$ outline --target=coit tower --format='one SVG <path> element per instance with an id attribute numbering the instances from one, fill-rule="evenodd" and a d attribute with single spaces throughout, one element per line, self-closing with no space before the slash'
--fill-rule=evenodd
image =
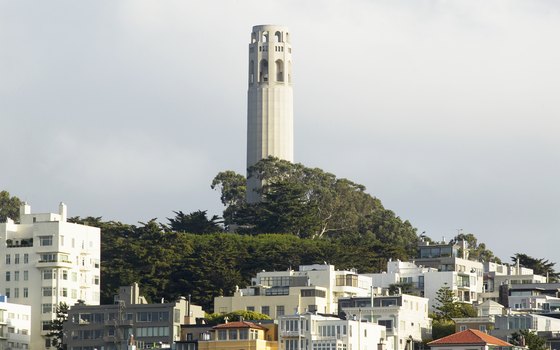
<path id="1" fill-rule="evenodd" d="M 272 156 L 293 162 L 293 103 L 292 74 L 292 56 L 289 31 L 286 27 L 274 25 L 259 25 L 253 27 L 249 49 L 248 90 L 247 159 L 247 169 L 262 159 Z M 260 200 L 260 196 L 256 191 L 261 185 L 259 180 L 247 173 L 247 201 L 251 204 Z"/>

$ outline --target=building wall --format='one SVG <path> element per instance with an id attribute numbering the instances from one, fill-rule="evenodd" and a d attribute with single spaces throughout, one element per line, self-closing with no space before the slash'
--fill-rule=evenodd
<path id="1" fill-rule="evenodd" d="M 0 225 L 0 293 L 7 294 L 14 303 L 29 305 L 33 310 L 31 324 L 31 347 L 38 350 L 46 348 L 44 335 L 48 332 L 43 327 L 54 318 L 57 305 L 62 302 L 71 305 L 82 299 L 87 304 L 99 305 L 100 291 L 100 232 L 98 228 L 66 222 L 67 208 L 62 202 L 57 213 L 31 213 L 30 205 L 24 204 L 20 210 L 20 224 L 9 221 Z"/>
<path id="2" fill-rule="evenodd" d="M 0 297 L 0 349 L 6 349 L 10 348 L 15 349 L 30 349 L 31 333 L 31 307 L 27 305 L 23 305 L 7 302 L 5 297 Z"/>

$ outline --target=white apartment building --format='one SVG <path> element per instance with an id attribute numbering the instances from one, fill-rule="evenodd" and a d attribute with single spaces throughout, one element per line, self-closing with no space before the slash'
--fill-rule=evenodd
<path id="1" fill-rule="evenodd" d="M 430 307 L 431 312 L 436 303 L 435 298 L 439 289 L 446 286 L 452 290 L 458 301 L 462 302 L 471 303 L 477 301 L 482 290 L 483 284 L 482 269 L 474 269 L 468 270 L 464 267 L 470 265 L 471 261 L 459 261 L 461 267 L 457 271 L 451 270 L 441 270 L 431 267 L 418 266 L 412 262 L 392 261 L 387 262 L 387 272 L 371 274 L 374 287 L 387 288 L 394 284 L 405 283 L 410 283 L 419 295 L 429 299 Z M 483 265 L 477 262 L 471 262 L 478 264 Z"/>
<path id="2" fill-rule="evenodd" d="M 368 297 L 344 298 L 339 300 L 339 316 L 354 317 L 381 325 L 386 327 L 386 338 L 385 349 L 390 350 L 399 350 L 410 349 L 410 342 L 420 342 L 431 338 L 432 328 L 431 326 L 432 322 L 428 315 L 428 311 L 429 300 L 426 298 L 404 294 L 397 295 L 375 295 Z"/>
<path id="3" fill-rule="evenodd" d="M 333 265 L 324 265 L 316 264 L 300 266 L 298 271 L 290 270 L 286 271 L 260 272 L 253 278 L 249 287 L 235 291 L 234 296 L 222 297 L 215 297 L 214 302 L 214 311 L 220 313 L 226 313 L 238 310 L 254 311 L 269 315 L 273 319 L 286 314 L 314 312 L 333 314 L 338 312 L 338 298 L 356 296 L 368 296 L 372 285 L 371 277 L 360 275 L 354 270 L 336 270 Z"/>
<path id="4" fill-rule="evenodd" d="M 30 349 L 31 321 L 31 306 L 9 303 L 6 296 L 0 296 L 0 350 L 9 349 L 15 350 L 22 349 Z"/>
<path id="5" fill-rule="evenodd" d="M 488 262 L 484 264 L 484 273 L 483 292 L 481 296 L 483 301 L 490 300 L 500 302 L 500 287 L 523 284 L 530 284 L 547 283 L 547 277 L 535 274 L 532 269 L 522 267 L 518 264 L 513 266 L 509 265 Z"/>
<path id="6" fill-rule="evenodd" d="M 65 204 L 60 204 L 58 213 L 31 213 L 31 207 L 25 203 L 21 206 L 19 224 L 10 219 L 0 225 L 0 291 L 10 298 L 15 303 L 31 306 L 32 311 L 31 324 L 31 349 L 36 350 L 50 348 L 49 341 L 43 336 L 48 333 L 49 322 L 54 318 L 57 305 L 62 302 L 72 306 L 80 300 L 87 304 L 98 305 L 100 298 L 100 229 L 67 222 L 67 208 Z"/>
<path id="7" fill-rule="evenodd" d="M 282 316 L 279 319 L 279 350 L 368 350 L 381 348 L 385 341 L 385 327 L 373 323 L 354 320 L 341 319 L 336 317 L 308 313 L 300 315 Z"/>

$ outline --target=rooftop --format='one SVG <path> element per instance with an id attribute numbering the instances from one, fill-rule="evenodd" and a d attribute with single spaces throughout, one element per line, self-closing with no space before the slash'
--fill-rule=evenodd
<path id="1" fill-rule="evenodd" d="M 495 337 L 489 335 L 483 332 L 477 330 L 471 329 L 467 329 L 467 330 L 450 335 L 436 340 L 427 344 L 430 346 L 438 346 L 453 345 L 453 344 L 460 345 L 492 345 L 499 346 L 512 347 L 513 345 Z"/>

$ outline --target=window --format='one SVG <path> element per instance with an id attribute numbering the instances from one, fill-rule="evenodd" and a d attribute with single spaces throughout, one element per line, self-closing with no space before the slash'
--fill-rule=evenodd
<path id="1" fill-rule="evenodd" d="M 23 288 L 23 298 L 28 298 L 29 294 L 28 292 L 28 288 Z"/>
<path id="2" fill-rule="evenodd" d="M 23 272 L 23 280 L 26 281 L 28 280 L 28 272 L 29 271 L 25 270 Z"/>
<path id="3" fill-rule="evenodd" d="M 6 288 L 5 291 L 5 296 L 9 298 L 10 298 L 10 288 Z"/>
<path id="4" fill-rule="evenodd" d="M 239 329 L 239 339 L 242 340 L 247 340 L 249 337 L 249 330 L 247 329 Z"/>
<path id="5" fill-rule="evenodd" d="M 281 316 L 283 316 L 285 313 L 285 309 L 283 305 L 280 305 L 276 306 L 276 317 Z"/>
<path id="6" fill-rule="evenodd" d="M 482 332 L 486 332 L 487 330 L 486 325 L 479 325 L 479 330 Z"/>
<path id="7" fill-rule="evenodd" d="M 40 242 L 40 246 L 52 246 L 53 242 L 53 236 L 39 236 Z"/>
<path id="8" fill-rule="evenodd" d="M 19 288 L 14 288 L 14 298 L 19 298 Z"/>
<path id="9" fill-rule="evenodd" d="M 43 311 L 44 314 L 49 314 L 53 312 L 53 304 L 44 304 L 42 305 Z"/>
<path id="10" fill-rule="evenodd" d="M 246 309 L 248 311 L 255 311 L 255 307 L 253 306 L 247 306 Z"/>
<path id="11" fill-rule="evenodd" d="M 63 297 L 68 297 L 68 289 L 66 288 L 62 288 L 60 292 L 60 296 Z"/>
<path id="12" fill-rule="evenodd" d="M 62 270 L 62 278 L 63 280 L 67 280 L 68 278 L 68 271 L 66 270 Z"/>
<path id="13" fill-rule="evenodd" d="M 29 254 L 27 253 L 25 253 L 23 257 L 23 263 L 26 264 L 29 262 Z"/>
<path id="14" fill-rule="evenodd" d="M 55 288 L 51 287 L 43 287 L 42 290 L 42 295 L 45 296 L 52 296 L 53 294 L 53 289 Z"/>
<path id="15" fill-rule="evenodd" d="M 11 279 L 11 273 L 10 271 L 6 271 L 5 276 L 5 281 L 10 281 Z"/>
<path id="16" fill-rule="evenodd" d="M 15 264 L 19 264 L 20 262 L 20 254 L 15 254 L 14 264 L 15 262 Z"/>
<path id="17" fill-rule="evenodd" d="M 237 329 L 230 329 L 229 332 L 229 340 L 237 340 Z"/>
<path id="18" fill-rule="evenodd" d="M 19 271 L 15 271 L 14 274 L 14 281 L 19 281 Z"/>
<path id="19" fill-rule="evenodd" d="M 93 282 L 95 285 L 99 285 L 100 283 L 100 277 L 98 276 L 94 276 L 93 278 Z"/>
<path id="20" fill-rule="evenodd" d="M 8 266 L 11 262 L 11 256 L 10 254 L 6 254 L 6 263 Z"/>
<path id="21" fill-rule="evenodd" d="M 269 316 L 270 316 L 270 310 L 269 306 L 262 306 L 261 309 L 261 313 L 266 315 Z"/>
<path id="22" fill-rule="evenodd" d="M 460 331 L 464 331 L 467 330 L 467 326 L 465 325 L 460 325 L 459 329 Z"/>
<path id="23" fill-rule="evenodd" d="M 227 330 L 218 330 L 218 340 L 227 340 Z"/>

